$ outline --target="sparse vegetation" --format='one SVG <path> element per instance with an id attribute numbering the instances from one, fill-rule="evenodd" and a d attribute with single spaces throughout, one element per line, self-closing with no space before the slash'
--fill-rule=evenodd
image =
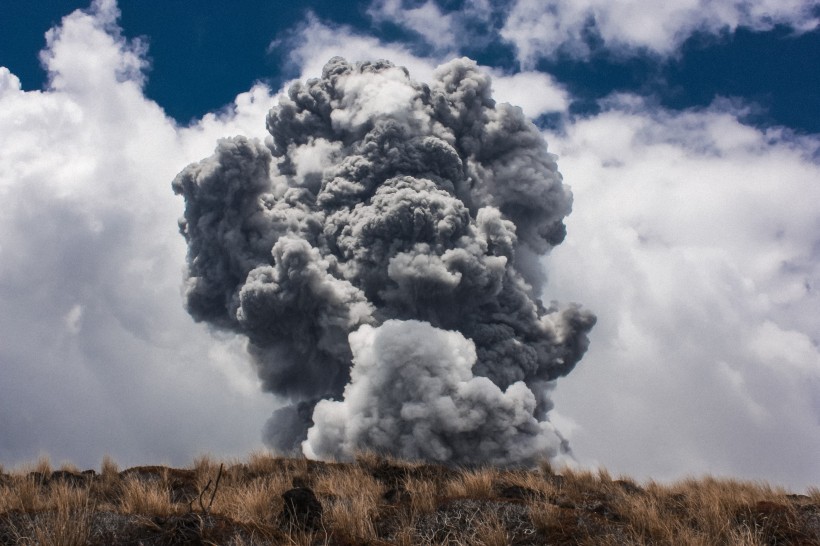
<path id="1" fill-rule="evenodd" d="M 55 472 L 46 458 L 12 471 L 0 469 L 0 545 L 198 544 L 385 545 L 439 544 L 444 545 L 655 545 L 820 546 L 820 488 L 810 487 L 803 496 L 765 484 L 713 478 L 688 479 L 667 486 L 653 482 L 638 484 L 626 477 L 615 479 L 605 471 L 593 472 L 553 468 L 545 462 L 536 469 L 455 468 L 364 454 L 352 463 L 326 463 L 254 453 L 245 461 L 218 461 L 203 455 L 187 469 L 147 466 L 123 470 L 108 456 L 102 462 L 99 473 L 80 470 L 66 462 Z"/>

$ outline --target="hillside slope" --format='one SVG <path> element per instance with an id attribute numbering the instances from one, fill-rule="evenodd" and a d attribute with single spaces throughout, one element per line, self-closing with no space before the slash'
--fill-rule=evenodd
<path id="1" fill-rule="evenodd" d="M 109 544 L 158 545 L 206 544 L 255 545 L 260 544 L 334 545 L 435 544 L 462 545 L 620 545 L 624 544 L 715 545 L 820 545 L 820 489 L 810 488 L 807 495 L 795 494 L 763 484 L 705 478 L 663 486 L 652 482 L 640 485 L 627 478 L 613 479 L 604 471 L 593 473 L 564 469 L 558 474 L 545 464 L 539 469 L 456 468 L 364 455 L 352 463 L 328 463 L 253 454 L 246 461 L 223 463 L 202 457 L 186 470 L 149 465 L 120 471 L 111 459 L 104 460 L 100 472 L 79 470 L 66 466 L 54 472 L 47 461 L 8 473 L 0 473 L 0 544 L 98 545 Z"/>

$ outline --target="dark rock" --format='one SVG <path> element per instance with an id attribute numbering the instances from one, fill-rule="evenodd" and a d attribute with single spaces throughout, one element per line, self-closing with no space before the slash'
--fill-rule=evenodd
<path id="1" fill-rule="evenodd" d="M 386 462 L 381 462 L 380 464 L 373 468 L 371 473 L 373 477 L 391 488 L 400 488 L 407 478 L 407 468 L 390 464 Z"/>
<path id="2" fill-rule="evenodd" d="M 606 503 L 598 502 L 587 508 L 589 511 L 605 518 L 612 521 L 618 522 L 622 520 L 622 517 L 609 506 Z"/>
<path id="3" fill-rule="evenodd" d="M 284 507 L 279 519 L 283 525 L 289 527 L 294 527 L 306 530 L 317 530 L 321 528 L 322 513 L 323 511 L 322 506 L 312 490 L 304 487 L 290 489 L 282 495 L 284 502 Z"/>
<path id="4" fill-rule="evenodd" d="M 787 498 L 791 501 L 800 503 L 801 502 L 809 502 L 811 501 L 811 497 L 807 495 L 799 494 L 787 494 L 786 497 Z"/>
<path id="5" fill-rule="evenodd" d="M 63 483 L 76 488 L 87 486 L 90 481 L 90 476 L 62 470 L 52 472 L 47 484 L 58 483 Z"/>
<path id="6" fill-rule="evenodd" d="M 644 494 L 645 490 L 641 487 L 637 485 L 633 482 L 626 480 L 616 480 L 614 483 L 618 485 L 623 491 L 629 494 L 637 495 Z"/>
<path id="7" fill-rule="evenodd" d="M 124 480 L 127 479 L 135 479 L 143 483 L 162 482 L 165 478 L 166 471 L 163 467 L 153 466 L 142 466 L 129 468 L 120 472 L 119 477 Z"/>
<path id="8" fill-rule="evenodd" d="M 411 502 L 412 498 L 411 493 L 400 487 L 395 487 L 387 490 L 382 497 L 385 502 L 392 505 L 397 505 Z"/>
<path id="9" fill-rule="evenodd" d="M 798 512 L 803 524 L 803 528 L 812 536 L 816 537 L 818 540 L 818 544 L 820 544 L 820 505 L 812 504 L 805 504 L 800 506 Z"/>
<path id="10" fill-rule="evenodd" d="M 503 484 L 499 486 L 498 492 L 498 496 L 504 499 L 525 500 L 541 500 L 545 498 L 545 495 L 541 492 L 526 487 L 515 485 Z"/>

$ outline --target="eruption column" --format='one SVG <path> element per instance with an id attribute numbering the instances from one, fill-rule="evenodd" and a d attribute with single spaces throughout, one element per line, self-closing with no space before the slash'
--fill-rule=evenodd
<path id="1" fill-rule="evenodd" d="M 527 464 L 567 448 L 547 418 L 553 380 L 570 372 L 585 352 L 595 316 L 575 305 L 546 307 L 537 298 L 544 280 L 536 259 L 563 240 L 572 198 L 540 133 L 516 107 L 493 102 L 490 79 L 469 59 L 458 59 L 439 67 L 430 86 L 413 81 L 406 70 L 386 61 L 355 63 L 334 57 L 324 68 L 322 77 L 293 85 L 267 116 L 268 139 L 263 143 L 242 137 L 220 140 L 213 156 L 184 169 L 172 183 L 187 205 L 179 227 L 189 246 L 185 298 L 188 311 L 196 320 L 247 336 L 249 352 L 266 389 L 292 403 L 274 413 L 266 428 L 266 441 L 281 452 L 302 449 L 308 456 L 345 458 L 362 449 L 373 449 L 401 456 L 459 463 Z"/>

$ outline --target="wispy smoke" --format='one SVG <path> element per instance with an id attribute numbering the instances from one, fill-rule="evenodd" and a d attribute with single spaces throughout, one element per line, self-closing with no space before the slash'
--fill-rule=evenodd
<path id="1" fill-rule="evenodd" d="M 545 307 L 537 298 L 544 278 L 536 259 L 563 240 L 572 198 L 540 133 L 516 107 L 492 101 L 490 79 L 466 58 L 439 67 L 430 86 L 410 80 L 406 70 L 385 61 L 352 64 L 336 57 L 326 65 L 321 78 L 294 85 L 267 117 L 269 137 L 265 143 L 240 137 L 220 141 L 213 156 L 186 168 L 173 182 L 175 192 L 184 196 L 187 210 L 179 226 L 189 245 L 186 305 L 194 319 L 247 336 L 249 349 L 266 389 L 293 402 L 275 413 L 266 427 L 266 441 L 283 452 L 301 448 L 312 457 L 345 457 L 368 447 L 405 456 L 455 462 L 491 461 L 501 464 L 523 464 L 557 454 L 564 442 L 547 420 L 550 382 L 570 372 L 584 353 L 594 316 L 574 305 Z"/>

